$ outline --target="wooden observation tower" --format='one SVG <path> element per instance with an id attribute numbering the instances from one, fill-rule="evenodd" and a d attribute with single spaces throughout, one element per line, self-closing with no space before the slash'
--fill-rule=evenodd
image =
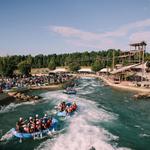
<path id="1" fill-rule="evenodd" d="M 138 53 L 139 64 L 142 64 L 142 76 L 141 81 L 142 83 L 144 76 L 145 78 L 145 67 L 144 66 L 145 60 L 144 56 L 145 56 L 146 47 L 147 45 L 145 41 L 140 41 L 142 42 L 134 43 L 130 44 L 130 50 L 131 54 L 133 51 L 135 54 Z M 134 48 L 132 51 L 133 46 Z"/>
<path id="2" fill-rule="evenodd" d="M 143 42 L 134 43 L 130 44 L 130 52 L 131 56 L 133 54 L 138 54 L 138 62 L 144 64 L 144 56 L 146 49 L 147 44 L 146 43 L 145 41 L 141 41 Z"/>

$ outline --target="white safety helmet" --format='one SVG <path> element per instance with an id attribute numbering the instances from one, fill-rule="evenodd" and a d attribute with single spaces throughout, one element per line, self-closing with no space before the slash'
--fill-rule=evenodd
<path id="1" fill-rule="evenodd" d="M 18 119 L 21 121 L 24 119 L 21 117 Z"/>
<path id="2" fill-rule="evenodd" d="M 47 117 L 47 114 L 45 114 L 44 117 Z"/>
<path id="3" fill-rule="evenodd" d="M 29 120 L 33 119 L 31 118 L 33 117 L 29 117 Z"/>
<path id="4" fill-rule="evenodd" d="M 38 118 L 38 114 L 37 113 L 35 117 Z"/>

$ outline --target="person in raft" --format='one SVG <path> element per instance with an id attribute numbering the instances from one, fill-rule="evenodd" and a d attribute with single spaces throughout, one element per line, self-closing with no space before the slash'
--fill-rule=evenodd
<path id="1" fill-rule="evenodd" d="M 23 132 L 24 130 L 25 122 L 21 116 L 16 124 L 16 130 L 19 132 Z"/>
<path id="2" fill-rule="evenodd" d="M 76 102 L 73 102 L 72 106 L 71 107 L 74 112 L 77 108 L 77 106 Z"/>
<path id="3" fill-rule="evenodd" d="M 72 102 L 74 103 L 69 107 L 68 105 L 65 110 L 66 110 L 67 113 L 70 113 L 76 110 L 77 108 L 76 102 Z"/>
<path id="4" fill-rule="evenodd" d="M 3 90 L 1 86 L 0 87 L 0 93 L 3 93 Z"/>
<path id="5" fill-rule="evenodd" d="M 26 120 L 25 122 L 21 116 L 19 120 L 16 124 L 16 131 L 23 133 L 25 132 L 26 133 L 31 133 L 41 131 L 45 129 L 50 128 L 50 127 L 52 123 L 52 119 L 51 117 L 49 118 L 46 113 L 43 118 L 39 119 L 38 116 L 38 114 L 36 114 L 34 119 L 31 117 L 30 116 L 27 124 L 25 124 Z"/>
<path id="6" fill-rule="evenodd" d="M 60 111 L 61 112 L 65 110 L 66 108 L 66 103 L 65 102 L 61 102 L 58 106 L 58 108 Z"/>
<path id="7" fill-rule="evenodd" d="M 25 125 L 24 126 L 24 132 L 28 133 L 32 133 L 34 130 L 34 122 L 32 117 L 29 117 L 28 123 Z"/>
<path id="8" fill-rule="evenodd" d="M 29 120 L 27 125 L 28 129 L 28 130 L 25 131 L 31 133 L 34 131 L 34 121 L 32 117 L 29 117 Z"/>

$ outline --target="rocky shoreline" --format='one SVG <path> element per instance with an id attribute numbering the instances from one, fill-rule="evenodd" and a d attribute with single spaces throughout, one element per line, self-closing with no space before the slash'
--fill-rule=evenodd
<path id="1" fill-rule="evenodd" d="M 141 93 L 136 94 L 132 97 L 135 99 L 141 99 L 141 98 L 145 99 L 149 99 L 150 97 L 150 92 L 144 92 L 146 93 L 143 92 Z"/>
<path id="2" fill-rule="evenodd" d="M 56 84 L 44 86 L 32 86 L 23 90 L 18 89 L 18 90 L 13 91 L 13 90 L 6 93 L 0 93 L 0 105 L 6 105 L 12 102 L 17 102 L 19 103 L 29 101 L 36 101 L 40 99 L 41 99 L 41 97 L 37 95 L 30 95 L 25 93 L 28 93 L 28 91 L 35 90 L 48 90 L 52 91 L 55 90 L 59 90 L 65 88 L 65 86 L 66 86 L 76 78 L 76 76 L 75 76 L 73 77 L 69 80 L 65 82 L 60 84 Z"/>
<path id="3" fill-rule="evenodd" d="M 17 102 L 17 103 L 29 101 L 36 101 L 40 99 L 41 99 L 41 97 L 36 95 L 29 95 L 25 93 L 19 92 L 11 92 L 7 93 L 1 93 L 0 96 L 0 104 L 1 106 L 10 104 L 12 102 Z"/>
<path id="4" fill-rule="evenodd" d="M 25 101 L 33 101 L 37 100 L 41 98 L 40 96 L 29 95 L 21 92 L 11 92 L 9 93 L 8 94 L 8 95 L 16 99 L 16 101 L 24 102 Z"/>

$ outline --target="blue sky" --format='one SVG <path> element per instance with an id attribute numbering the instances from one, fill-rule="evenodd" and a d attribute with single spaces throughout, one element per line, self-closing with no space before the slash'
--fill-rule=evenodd
<path id="1" fill-rule="evenodd" d="M 136 41 L 144 40 L 148 43 L 147 51 L 150 51 L 150 0 L 0 0 L 0 55 L 29 54 L 35 55 L 40 54 L 65 53 L 70 52 L 92 50 L 101 50 L 111 48 L 121 49 L 125 50 L 129 48 L 129 43 Z"/>

